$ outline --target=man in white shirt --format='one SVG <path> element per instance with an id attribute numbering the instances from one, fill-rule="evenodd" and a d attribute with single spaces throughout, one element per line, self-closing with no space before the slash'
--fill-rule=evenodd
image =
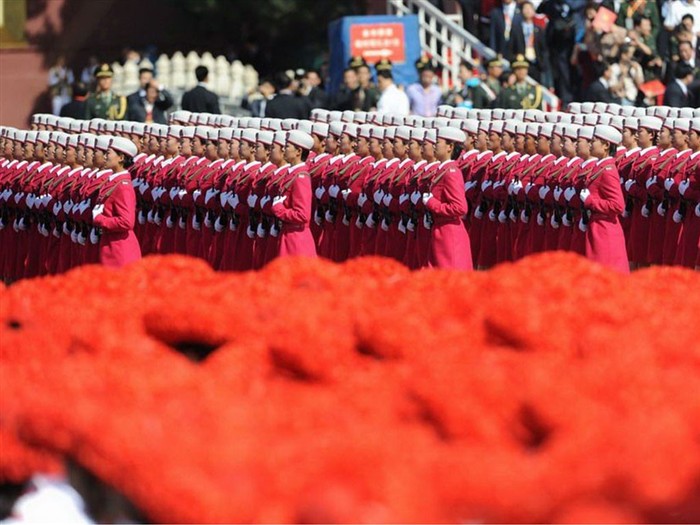
<path id="1" fill-rule="evenodd" d="M 405 92 L 399 89 L 393 81 L 393 77 L 391 72 L 386 70 L 377 71 L 378 86 L 381 92 L 377 107 L 378 114 L 389 114 L 399 116 L 407 116 L 410 112 L 410 105 L 408 97 Z"/>
<path id="2" fill-rule="evenodd" d="M 693 31 L 696 35 L 700 35 L 700 2 L 697 0 L 673 0 L 668 7 L 667 13 L 664 20 L 664 25 L 668 31 L 673 31 L 679 25 L 686 14 L 689 14 L 693 16 Z"/>

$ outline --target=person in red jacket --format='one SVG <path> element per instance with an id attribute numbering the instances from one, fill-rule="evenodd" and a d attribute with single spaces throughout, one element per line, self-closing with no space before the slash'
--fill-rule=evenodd
<path id="1" fill-rule="evenodd" d="M 137 154 L 137 148 L 130 140 L 115 136 L 111 141 L 105 158 L 106 162 L 105 167 L 112 170 L 104 190 L 98 198 L 98 202 L 92 210 L 93 225 L 101 231 L 99 243 L 99 262 L 106 266 L 118 268 L 141 258 L 141 252 L 139 244 L 133 230 L 136 216 L 136 198 L 130 175 L 127 170 L 131 165 L 133 157 Z"/>
<path id="2" fill-rule="evenodd" d="M 590 150 L 591 156 L 598 158 L 597 164 L 586 177 L 585 186 L 578 194 L 584 207 L 584 217 L 589 218 L 585 234 L 585 256 L 589 259 L 595 261 L 624 273 L 630 273 L 624 234 L 620 221 L 620 216 L 626 208 L 614 159 L 616 146 L 621 142 L 622 136 L 619 131 L 609 125 L 597 125 L 594 129 Z"/>
<path id="3" fill-rule="evenodd" d="M 452 127 L 440 127 L 437 132 L 437 140 L 435 146 L 435 159 L 441 163 L 430 181 L 430 190 L 422 195 L 423 204 L 430 217 L 432 224 L 429 245 L 429 266 L 433 267 L 469 270 L 473 269 L 473 265 L 469 235 L 463 225 L 462 218 L 468 211 L 462 174 L 454 159 L 458 158 L 461 151 L 460 145 L 465 142 L 466 137 L 463 131 Z"/>
<path id="4" fill-rule="evenodd" d="M 308 134 L 299 130 L 293 130 L 288 133 L 286 145 L 284 151 L 285 160 L 290 164 L 287 177 L 280 185 L 278 195 L 273 199 L 272 213 L 281 223 L 281 228 L 279 242 L 279 256 L 303 256 L 316 257 L 316 248 L 310 228 L 312 195 L 311 182 L 306 162 L 308 155 L 314 144 L 313 138 Z"/>

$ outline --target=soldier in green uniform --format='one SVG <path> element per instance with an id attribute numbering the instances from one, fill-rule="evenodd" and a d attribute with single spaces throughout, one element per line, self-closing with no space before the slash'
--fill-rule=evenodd
<path id="1" fill-rule="evenodd" d="M 499 58 L 488 61 L 487 68 L 487 77 L 478 84 L 473 91 L 473 107 L 479 109 L 493 108 L 498 99 L 501 89 L 500 78 L 503 72 L 503 61 Z"/>
<path id="2" fill-rule="evenodd" d="M 86 101 L 86 119 L 100 118 L 108 120 L 120 120 L 124 119 L 127 109 L 127 101 L 125 96 L 116 95 L 111 89 L 112 85 L 113 71 L 109 64 L 104 63 L 97 67 L 94 74 L 96 81 L 96 92 L 90 93 Z"/>
<path id="3" fill-rule="evenodd" d="M 511 86 L 502 90 L 496 107 L 507 109 L 542 109 L 543 95 L 541 86 L 529 83 L 527 79 L 529 64 L 523 55 L 518 54 L 511 65 L 516 78 L 515 83 Z"/>

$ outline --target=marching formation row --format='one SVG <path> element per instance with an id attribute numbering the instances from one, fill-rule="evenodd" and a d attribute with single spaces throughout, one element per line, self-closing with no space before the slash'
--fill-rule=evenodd
<path id="1" fill-rule="evenodd" d="M 546 250 L 569 250 L 624 272 L 651 264 L 699 265 L 700 211 L 700 115 L 696 109 L 634 108 L 635 116 L 614 105 L 576 106 L 568 112 L 477 110 L 443 107 L 435 119 L 314 110 L 311 121 L 242 118 L 175 111 L 168 126 L 99 120 L 80 121 L 35 114 L 31 131 L 0 127 L 0 270 L 5 281 L 59 272 L 87 262 L 119 266 L 150 253 L 182 253 L 206 259 L 215 269 L 240 271 L 259 268 L 275 257 L 287 255 L 321 256 L 338 261 L 367 254 L 395 258 L 410 267 L 484 268 Z"/>

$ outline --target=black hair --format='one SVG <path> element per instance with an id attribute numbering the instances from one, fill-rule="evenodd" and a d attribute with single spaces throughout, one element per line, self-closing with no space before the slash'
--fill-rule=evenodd
<path id="1" fill-rule="evenodd" d="M 75 82 L 72 86 L 73 96 L 76 97 L 83 97 L 87 95 L 88 91 L 86 84 L 82 82 Z"/>
<path id="2" fill-rule="evenodd" d="M 152 68 L 147 67 L 143 67 L 138 70 L 139 77 L 144 73 L 148 72 L 149 73 L 154 74 L 154 70 Z"/>
<path id="3" fill-rule="evenodd" d="M 596 78 L 603 76 L 604 73 L 611 67 L 610 63 L 604 60 L 594 63 L 594 70 Z"/>
<path id="4" fill-rule="evenodd" d="M 693 74 L 693 70 L 691 66 L 687 64 L 681 63 L 675 67 L 674 74 L 674 78 L 678 79 L 682 79 L 688 76 Z"/>
<path id="5" fill-rule="evenodd" d="M 390 80 L 393 80 L 393 76 L 391 72 L 392 71 L 385 70 L 381 70 L 377 72 L 377 76 L 378 78 L 382 78 Z"/>
<path id="6" fill-rule="evenodd" d="M 640 26 L 641 24 L 644 20 L 648 20 L 651 25 L 651 18 L 645 15 L 638 15 L 633 18 L 633 22 L 635 27 Z"/>
<path id="7" fill-rule="evenodd" d="M 617 151 L 618 145 L 613 143 L 608 143 L 609 147 L 609 156 L 613 157 L 615 156 Z"/>
<path id="8" fill-rule="evenodd" d="M 454 160 L 458 159 L 462 152 L 464 147 L 462 142 L 453 142 L 454 147 L 453 150 L 452 154 L 451 159 Z"/>
<path id="9" fill-rule="evenodd" d="M 688 18 L 692 21 L 690 22 L 694 22 L 694 18 L 692 14 L 688 13 L 681 18 L 681 21 L 686 21 L 684 20 Z"/>
<path id="10" fill-rule="evenodd" d="M 310 151 L 311 150 L 302 149 L 301 158 L 301 159 L 304 163 L 308 158 Z"/>
<path id="11" fill-rule="evenodd" d="M 195 70 L 195 75 L 198 82 L 204 82 L 207 78 L 209 74 L 209 69 L 205 66 L 197 66 Z"/>
<path id="12" fill-rule="evenodd" d="M 129 169 L 133 164 L 133 157 L 130 156 L 125 154 L 122 154 L 123 161 L 122 166 L 123 164 L 124 169 Z"/>
<path id="13" fill-rule="evenodd" d="M 681 46 L 685 44 L 692 48 L 692 43 L 688 41 L 684 40 L 678 43 L 678 48 L 680 49 Z"/>
<path id="14" fill-rule="evenodd" d="M 280 72 L 275 75 L 275 79 L 274 83 L 275 87 L 278 91 L 280 90 L 287 89 L 291 85 L 293 80 L 284 72 Z"/>

